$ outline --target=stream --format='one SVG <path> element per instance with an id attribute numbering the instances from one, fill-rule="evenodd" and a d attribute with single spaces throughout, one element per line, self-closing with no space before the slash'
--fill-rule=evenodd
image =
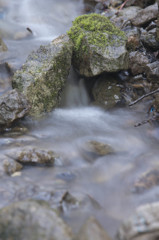
<path id="1" fill-rule="evenodd" d="M 106 111 L 98 107 L 88 105 L 90 101 L 82 79 L 79 82 L 72 74 L 66 88 L 63 106 L 49 114 L 46 118 L 39 121 L 34 121 L 26 120 L 21 123 L 23 129 L 29 129 L 18 134 L 10 129 L 0 136 L 0 156 L 12 154 L 22 147 L 32 146 L 54 151 L 59 154 L 60 158 L 56 160 L 54 167 L 30 167 L 26 166 L 19 175 L 13 176 L 2 176 L 0 182 L 0 207 L 6 206 L 12 202 L 34 197 L 36 199 L 46 200 L 50 199 L 49 193 L 53 192 L 57 202 L 63 192 L 69 191 L 69 193 L 82 201 L 81 205 L 72 207 L 64 206 L 62 215 L 65 220 L 72 228 L 74 232 L 77 232 L 85 219 L 90 216 L 95 216 L 110 235 L 114 236 L 122 221 L 131 215 L 137 207 L 142 204 L 156 201 L 159 197 L 159 188 L 156 186 L 137 194 L 134 190 L 134 184 L 143 172 L 159 168 L 158 159 L 159 152 L 158 145 L 159 136 L 158 130 L 147 124 L 135 128 L 134 124 L 143 120 L 144 114 L 138 110 L 126 108 L 110 111 Z M 8 62 L 12 67 L 17 69 L 24 63 L 26 58 L 31 51 L 36 49 L 42 44 L 46 44 L 61 34 L 65 33 L 69 28 L 74 18 L 83 13 L 84 6 L 82 0 L 44 0 L 2 0 L 0 3 L 0 35 L 8 47 L 8 52 L 0 53 L 0 59 L 1 63 Z M 110 155 L 93 157 L 85 151 L 85 144 L 90 141 L 96 141 L 108 144 L 113 148 L 115 153 Z M 0 95 L 11 88 L 10 78 L 5 70 L 0 69 Z M 27 32 L 26 28 L 31 29 L 32 35 L 27 38 L 22 38 Z M 52 200 L 52 206 L 56 205 L 56 201 Z"/>

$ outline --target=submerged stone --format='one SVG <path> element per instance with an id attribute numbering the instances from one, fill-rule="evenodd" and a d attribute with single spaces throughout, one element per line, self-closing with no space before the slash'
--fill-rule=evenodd
<path id="1" fill-rule="evenodd" d="M 90 217 L 84 224 L 81 228 L 77 236 L 77 240 L 111 240 L 111 239 L 108 235 L 104 230 L 97 220 L 93 217 Z"/>
<path id="2" fill-rule="evenodd" d="M 0 210 L 0 239 L 7 240 L 46 240 L 72 240 L 73 237 L 70 229 L 57 214 L 55 211 L 50 208 L 46 202 L 42 201 L 23 201 L 21 202 L 17 202 L 5 207 Z"/>
<path id="3" fill-rule="evenodd" d="M 55 159 L 57 159 L 57 156 L 54 152 L 41 149 L 33 148 L 29 149 L 24 149 L 21 151 L 15 154 L 16 155 L 12 157 L 14 157 L 16 161 L 20 162 L 22 164 L 54 164 Z"/>
<path id="4" fill-rule="evenodd" d="M 16 72 L 13 78 L 13 87 L 17 89 L 24 94 L 29 103 L 31 107 L 28 114 L 34 117 L 38 117 L 47 112 L 52 111 L 55 107 L 59 106 L 61 99 L 61 94 L 68 76 L 71 65 L 72 51 L 72 41 L 70 41 L 67 35 L 63 35 L 58 38 L 52 41 L 49 45 L 45 46 L 41 46 L 36 52 L 32 52 L 29 56 L 26 62 L 20 70 Z"/>
<path id="5" fill-rule="evenodd" d="M 76 70 L 82 75 L 89 77 L 98 75 L 104 72 L 115 72 L 124 69 L 128 69 L 128 56 L 126 48 L 126 43 L 127 39 L 125 33 L 118 28 L 107 18 L 98 14 L 91 14 L 87 15 L 83 15 L 76 18 L 71 28 L 68 33 L 69 36 L 72 40 L 74 44 L 73 57 L 73 64 Z"/>
<path id="6" fill-rule="evenodd" d="M 6 45 L 0 37 L 0 52 L 7 51 L 8 49 Z"/>
<path id="7" fill-rule="evenodd" d="M 128 219 L 123 223 L 118 232 L 117 237 L 118 240 L 157 240 L 159 237 L 159 202 L 143 205 L 137 208 L 138 209 L 134 212 L 133 216 Z"/>

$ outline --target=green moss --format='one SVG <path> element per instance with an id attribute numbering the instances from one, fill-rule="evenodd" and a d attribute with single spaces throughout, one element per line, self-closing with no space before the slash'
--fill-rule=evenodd
<path id="1" fill-rule="evenodd" d="M 104 16 L 102 16 L 99 14 L 91 14 L 87 15 L 84 15 L 77 17 L 73 23 L 73 25 L 68 32 L 69 37 L 71 38 L 74 43 L 75 47 L 75 51 L 76 49 L 78 51 L 81 47 L 82 45 L 82 48 L 85 52 L 85 41 L 92 45 L 98 46 L 102 48 L 103 48 L 109 45 L 113 45 L 116 43 L 118 43 L 117 38 L 121 41 L 125 41 L 126 40 L 126 36 L 124 32 L 123 32 L 112 23 L 109 19 Z"/>

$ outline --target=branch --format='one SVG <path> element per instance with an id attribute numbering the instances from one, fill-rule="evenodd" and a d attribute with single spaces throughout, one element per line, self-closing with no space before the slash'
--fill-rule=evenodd
<path id="1" fill-rule="evenodd" d="M 146 97 L 147 97 L 156 93 L 159 92 L 159 88 L 155 90 L 142 96 L 136 100 L 130 103 L 129 106 L 131 106 L 137 103 Z"/>

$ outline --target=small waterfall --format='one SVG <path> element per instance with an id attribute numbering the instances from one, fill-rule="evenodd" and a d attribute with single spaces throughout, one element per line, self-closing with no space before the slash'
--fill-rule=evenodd
<path id="1" fill-rule="evenodd" d="M 66 107 L 74 107 L 87 106 L 89 103 L 89 98 L 85 85 L 84 78 L 80 78 L 73 68 L 71 68 L 70 72 L 66 86 L 63 97 L 62 105 Z"/>

